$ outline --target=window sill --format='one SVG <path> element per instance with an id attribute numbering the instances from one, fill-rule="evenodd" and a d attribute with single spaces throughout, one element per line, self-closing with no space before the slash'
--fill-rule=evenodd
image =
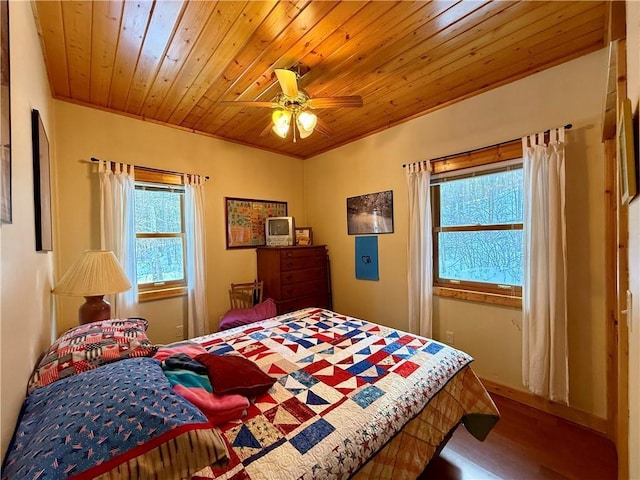
<path id="1" fill-rule="evenodd" d="M 138 297 L 139 302 L 143 302 L 186 295 L 187 293 L 187 286 L 180 286 L 178 287 L 166 288 L 155 290 L 148 290 L 139 292 Z"/>
<path id="2" fill-rule="evenodd" d="M 476 302 L 503 306 L 515 308 L 522 308 L 522 301 L 521 297 L 473 291 L 433 286 L 433 294 L 438 296 Z"/>

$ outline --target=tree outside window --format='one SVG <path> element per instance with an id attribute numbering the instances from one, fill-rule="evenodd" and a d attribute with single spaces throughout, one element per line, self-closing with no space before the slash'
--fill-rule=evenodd
<path id="1" fill-rule="evenodd" d="M 440 181 L 436 180 L 432 186 L 434 278 L 434 285 L 493 293 L 509 293 L 513 295 L 521 295 L 523 272 L 523 173 L 521 165 L 515 167 L 499 168 L 495 165 L 489 165 L 482 171 L 469 175 L 453 176 Z"/>

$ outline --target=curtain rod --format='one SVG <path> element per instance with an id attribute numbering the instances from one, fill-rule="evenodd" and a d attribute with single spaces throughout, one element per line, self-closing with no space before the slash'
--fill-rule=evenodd
<path id="1" fill-rule="evenodd" d="M 426 161 L 431 162 L 444 160 L 448 158 L 455 157 L 467 154 L 467 153 L 471 153 L 476 151 L 494 147 L 504 144 L 513 142 L 519 140 L 523 137 L 519 137 L 521 138 L 514 139 L 483 147 L 482 147 L 464 152 L 448 155 L 428 160 L 423 160 L 416 162 L 412 163 L 419 163 L 422 161 Z M 573 124 L 567 124 L 562 127 L 566 130 L 572 129 Z M 551 130 L 546 130 L 542 133 L 549 134 Z M 402 167 L 405 168 L 411 164 L 403 164 Z"/>
<path id="2" fill-rule="evenodd" d="M 159 169 L 150 167 L 141 166 L 133 165 L 136 167 L 146 170 L 160 173 L 164 173 L 177 175 L 182 176 L 186 173 L 182 172 L 172 171 L 163 169 Z M 91 157 L 91 162 L 100 162 L 101 160 L 95 157 Z M 209 176 L 202 177 L 206 180 L 209 180 Z M 193 174 L 186 174 L 188 175 L 195 175 Z"/>

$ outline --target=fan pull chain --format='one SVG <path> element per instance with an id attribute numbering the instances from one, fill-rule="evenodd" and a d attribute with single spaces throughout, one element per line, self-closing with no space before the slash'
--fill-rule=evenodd
<path id="1" fill-rule="evenodd" d="M 292 114 L 292 120 L 291 125 L 292 123 L 293 137 L 293 143 L 296 143 L 296 113 L 295 110 Z"/>

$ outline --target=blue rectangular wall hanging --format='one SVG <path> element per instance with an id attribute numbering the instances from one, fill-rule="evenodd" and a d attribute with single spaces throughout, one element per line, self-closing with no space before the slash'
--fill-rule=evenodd
<path id="1" fill-rule="evenodd" d="M 358 279 L 371 280 L 379 280 L 378 263 L 378 236 L 361 236 L 359 237 L 355 237 L 355 264 L 356 278 Z"/>

